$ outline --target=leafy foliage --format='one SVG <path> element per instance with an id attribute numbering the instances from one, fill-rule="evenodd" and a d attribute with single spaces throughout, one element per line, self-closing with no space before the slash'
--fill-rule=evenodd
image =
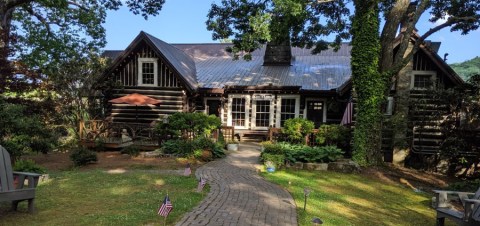
<path id="1" fill-rule="evenodd" d="M 450 65 L 463 79 L 465 81 L 469 80 L 472 76 L 476 74 L 480 74 L 480 56 L 479 58 L 478 56 L 474 58 L 461 63 L 457 63 L 451 64 Z"/>
<path id="2" fill-rule="evenodd" d="M 159 122 L 156 126 L 155 129 L 160 136 L 167 135 L 172 135 L 178 137 L 185 133 L 193 133 L 193 137 L 209 136 L 213 130 L 218 128 L 221 126 L 221 122 L 219 118 L 214 115 L 207 115 L 202 113 L 179 112 L 172 115 L 168 117 L 168 123 Z"/>
<path id="3" fill-rule="evenodd" d="M 70 158 L 73 162 L 75 166 L 84 166 L 91 163 L 97 162 L 97 153 L 88 149 L 89 148 L 81 147 L 82 146 L 75 148 L 70 156 Z"/>
<path id="4" fill-rule="evenodd" d="M 56 144 L 56 137 L 52 130 L 44 123 L 43 119 L 39 117 L 39 115 L 27 112 L 27 107 L 23 105 L 6 103 L 0 100 L 0 129 L 0 143 L 7 149 L 14 160 L 27 153 L 32 152 L 39 152 L 46 153 Z"/>
<path id="5" fill-rule="evenodd" d="M 136 157 L 140 155 L 140 148 L 138 146 L 134 145 L 129 145 L 131 146 L 128 146 L 122 149 L 121 152 L 123 154 L 128 154 L 129 156 Z"/>
<path id="6" fill-rule="evenodd" d="M 475 179 L 471 180 L 467 180 L 453 183 L 448 186 L 448 190 L 456 191 L 471 192 L 476 192 L 480 186 L 480 179 Z"/>
<path id="7" fill-rule="evenodd" d="M 478 100 L 480 97 L 480 75 L 474 75 L 464 87 L 456 87 L 455 89 L 441 90 L 436 91 L 434 96 L 437 103 L 447 105 L 450 113 L 444 120 L 441 126 L 442 133 L 447 137 L 441 144 L 440 148 L 441 152 L 441 157 L 446 158 L 450 164 L 448 173 L 453 174 L 464 167 L 469 168 L 480 163 L 480 151 L 477 150 L 480 145 L 477 135 L 480 124 L 480 104 Z M 461 176 L 465 177 L 467 173 L 472 173 L 476 174 L 478 172 L 471 172 L 465 171 Z M 474 156 L 465 156 L 466 151 Z M 476 171 L 476 167 L 471 168 Z"/>
<path id="8" fill-rule="evenodd" d="M 285 156 L 281 154 L 274 154 L 266 153 L 262 153 L 262 154 L 260 157 L 261 161 L 265 163 L 269 162 L 273 163 L 274 167 L 279 168 L 283 167 L 285 164 Z"/>
<path id="9" fill-rule="evenodd" d="M 261 154 L 261 159 L 267 162 L 267 158 L 274 158 L 269 160 L 271 161 L 276 160 L 278 156 L 283 156 L 282 161 L 295 162 L 305 162 L 309 163 L 332 162 L 342 157 L 344 152 L 340 149 L 335 146 L 323 146 L 311 147 L 304 145 L 285 143 L 287 142 L 281 142 L 277 143 L 262 143 L 263 150 Z M 263 156 L 267 155 L 267 157 Z"/>
<path id="10" fill-rule="evenodd" d="M 227 0 L 222 0 L 220 4 L 213 4 L 208 14 L 207 29 L 214 32 L 212 36 L 214 40 L 220 40 L 228 38 L 232 38 L 233 46 L 229 50 L 238 58 L 240 53 L 245 52 L 244 59 L 248 60 L 251 59 L 250 53 L 267 42 L 279 44 L 284 43 L 291 43 L 292 46 L 314 48 L 312 52 L 318 52 L 327 48 L 329 44 L 321 38 L 331 35 L 335 35 L 335 42 L 329 45 L 338 47 L 342 39 L 349 38 L 349 27 L 348 22 L 349 10 L 346 6 L 344 1 L 315 2 L 299 0 L 267 0 L 259 1 L 247 0 L 243 1 Z"/>
<path id="11" fill-rule="evenodd" d="M 206 154 L 201 152 L 206 151 L 211 152 L 211 156 L 214 158 L 220 158 L 225 156 L 223 149 L 223 145 L 220 143 L 212 141 L 210 138 L 203 137 L 199 137 L 191 141 L 192 140 L 175 139 L 177 140 L 169 140 L 163 143 L 162 148 L 163 152 L 169 154 L 175 154 L 181 156 L 188 156 L 195 155 L 196 151 L 196 157 L 201 157 Z"/>
<path id="12" fill-rule="evenodd" d="M 325 125 L 321 125 L 318 129 L 318 132 L 315 134 L 316 140 L 319 145 L 335 145 L 339 147 L 347 147 L 349 143 L 350 137 L 350 129 L 340 125 L 333 125 L 335 124 L 330 125 L 324 124 Z"/>
<path id="13" fill-rule="evenodd" d="M 24 172 L 28 172 L 42 174 L 46 173 L 46 169 L 45 168 L 41 166 L 36 164 L 33 160 L 28 159 L 24 160 L 23 159 L 15 162 L 13 169 L 15 171 Z"/>
<path id="14" fill-rule="evenodd" d="M 313 131 L 314 127 L 314 123 L 311 121 L 306 119 L 300 118 L 293 118 L 286 120 L 283 128 L 281 132 L 287 135 L 287 139 L 291 142 L 296 143 L 305 143 L 305 137 Z"/>

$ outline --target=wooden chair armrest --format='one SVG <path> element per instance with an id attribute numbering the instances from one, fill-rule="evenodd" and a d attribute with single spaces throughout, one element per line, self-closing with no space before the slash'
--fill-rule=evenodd
<path id="1" fill-rule="evenodd" d="M 18 189 L 22 189 L 24 187 L 25 183 L 25 179 L 29 180 L 28 181 L 28 187 L 31 188 L 35 188 L 38 184 L 39 180 L 39 176 L 40 178 L 41 174 L 34 173 L 20 172 L 19 172 L 15 171 L 14 170 L 13 175 L 18 177 L 18 183 L 17 187 Z"/>
<path id="2" fill-rule="evenodd" d="M 431 190 L 435 193 L 451 194 L 464 195 L 473 195 L 476 193 L 468 192 L 461 192 L 457 191 L 441 190 Z"/>
<path id="3" fill-rule="evenodd" d="M 465 202 L 471 204 L 480 204 L 480 199 L 464 199 Z"/>

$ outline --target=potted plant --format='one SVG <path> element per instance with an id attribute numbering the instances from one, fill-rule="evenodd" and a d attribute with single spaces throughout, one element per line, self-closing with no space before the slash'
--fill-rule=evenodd
<path id="1" fill-rule="evenodd" d="M 275 170 L 276 168 L 274 163 L 270 161 L 266 161 L 265 164 L 267 172 L 271 173 L 275 172 Z"/>
<path id="2" fill-rule="evenodd" d="M 227 146 L 227 150 L 230 151 L 237 151 L 238 149 L 239 142 L 235 140 L 230 140 L 226 142 Z"/>

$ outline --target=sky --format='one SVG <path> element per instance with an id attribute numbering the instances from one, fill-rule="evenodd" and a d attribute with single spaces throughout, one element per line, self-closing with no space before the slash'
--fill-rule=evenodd
<path id="1" fill-rule="evenodd" d="M 211 5 L 215 1 L 211 0 L 167 0 L 159 15 L 155 17 L 149 17 L 148 21 L 139 15 L 133 15 L 128 9 L 124 7 L 117 11 L 108 11 L 105 25 L 107 44 L 105 50 L 124 50 L 142 30 L 168 43 L 214 43 L 219 41 L 212 41 L 212 33 L 206 29 L 206 16 Z M 443 42 L 438 53 L 442 57 L 448 52 L 447 63 L 459 63 L 473 58 L 480 55 L 480 30 L 473 31 L 467 35 L 461 35 L 460 32 L 450 32 L 449 29 L 444 29 L 429 37 L 429 40 Z M 424 14 L 417 25 L 420 34 L 422 34 L 435 25 L 428 21 L 429 14 Z"/>

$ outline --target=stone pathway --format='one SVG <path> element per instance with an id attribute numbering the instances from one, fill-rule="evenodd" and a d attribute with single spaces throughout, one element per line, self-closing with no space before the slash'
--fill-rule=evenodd
<path id="1" fill-rule="evenodd" d="M 297 221 L 294 200 L 288 192 L 280 187 L 265 180 L 257 174 L 255 166 L 258 162 L 259 150 L 260 146 L 253 144 L 240 144 L 239 151 L 230 154 L 225 158 L 217 161 L 211 162 L 197 169 L 196 173 L 197 179 L 201 176 L 207 179 L 210 188 L 210 192 L 206 198 L 191 212 L 185 215 L 182 220 L 177 223 L 177 226 L 188 225 L 230 225 L 241 226 L 245 225 L 264 226 L 297 225 Z"/>

